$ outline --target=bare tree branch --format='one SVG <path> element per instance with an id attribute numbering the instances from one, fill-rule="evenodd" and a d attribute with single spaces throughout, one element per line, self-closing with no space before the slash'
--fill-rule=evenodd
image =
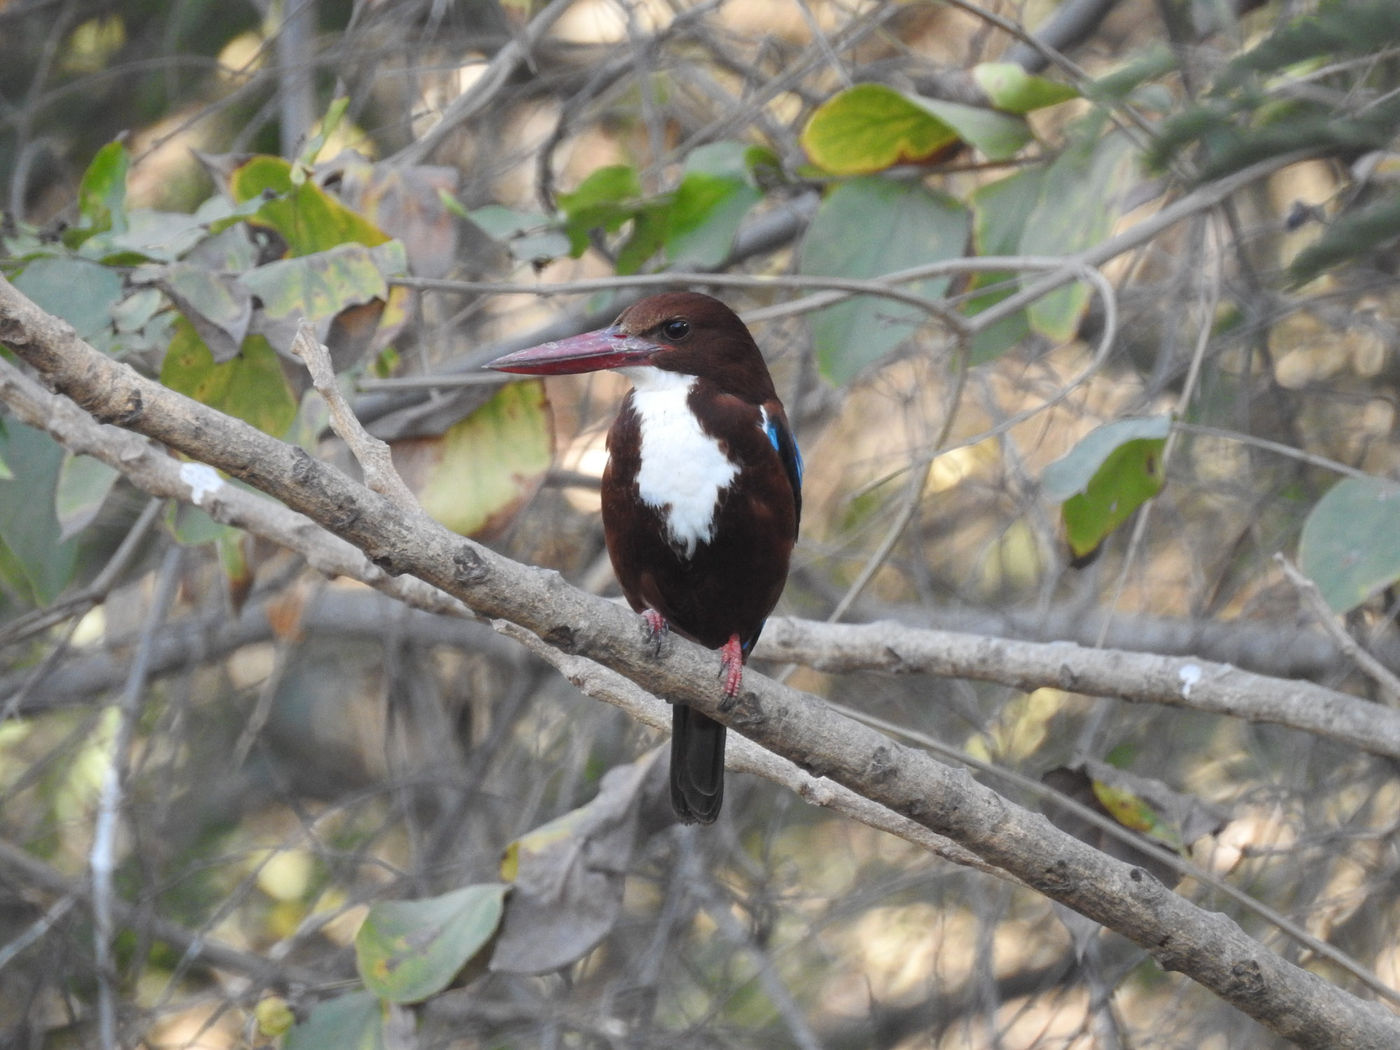
<path id="1" fill-rule="evenodd" d="M 833 625 L 773 618 L 766 629 L 764 655 L 830 672 L 873 670 L 977 679 L 1030 690 L 1048 685 L 1069 691 L 1195 709 L 1253 721 L 1282 724 L 1387 757 L 1400 758 L 1400 712 L 1305 681 L 1288 681 L 1242 671 L 1233 666 L 1188 658 L 1082 647 L 1070 642 L 1039 643 L 910 628 L 897 624 Z"/>

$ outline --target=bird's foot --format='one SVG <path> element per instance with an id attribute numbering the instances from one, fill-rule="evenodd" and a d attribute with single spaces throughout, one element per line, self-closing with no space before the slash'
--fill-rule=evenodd
<path id="1" fill-rule="evenodd" d="M 735 705 L 742 682 L 744 659 L 744 654 L 739 638 L 737 634 L 731 636 L 720 650 L 721 658 L 721 674 L 724 680 L 723 697 L 720 704 L 721 710 L 728 711 Z"/>
<path id="2" fill-rule="evenodd" d="M 647 608 L 640 614 L 643 621 L 647 638 L 653 648 L 654 655 L 659 655 L 669 627 L 665 617 L 655 609 Z"/>

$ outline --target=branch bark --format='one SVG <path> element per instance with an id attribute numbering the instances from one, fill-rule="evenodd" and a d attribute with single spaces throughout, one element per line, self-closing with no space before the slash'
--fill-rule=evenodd
<path id="1" fill-rule="evenodd" d="M 1289 681 L 1248 672 L 1226 664 L 1181 657 L 1084 647 L 1072 642 L 1040 643 L 914 628 L 888 622 L 859 625 L 841 625 L 773 618 L 765 631 L 763 656 L 834 673 L 873 669 L 890 673 L 915 673 L 990 681 L 1026 690 L 1049 686 L 1073 692 L 1184 707 L 1259 722 L 1285 725 L 1384 757 L 1400 758 L 1400 711 L 1304 681 Z"/>
<path id="2" fill-rule="evenodd" d="M 1379 1050 L 1400 1045 L 1400 1018 L 1293 965 L 1252 939 L 1229 917 L 1197 908 L 1139 868 L 1110 859 L 976 782 L 968 775 L 833 711 L 819 699 L 751 673 L 735 708 L 721 712 L 717 654 L 673 638 L 656 656 L 633 615 L 611 602 L 575 590 L 556 573 L 522 566 L 444 529 L 423 514 L 372 492 L 304 452 L 175 393 L 87 347 L 67 324 L 44 313 L 0 279 L 0 337 L 52 387 L 97 419 L 145 435 L 247 482 L 340 536 L 390 575 L 410 574 L 464 602 L 479 614 L 516 623 L 565 652 L 587 656 L 631 679 L 653 694 L 688 703 L 769 749 L 960 845 L 1040 891 L 1141 945 L 1166 969 L 1181 971 L 1298 1046 L 1324 1050 Z"/>

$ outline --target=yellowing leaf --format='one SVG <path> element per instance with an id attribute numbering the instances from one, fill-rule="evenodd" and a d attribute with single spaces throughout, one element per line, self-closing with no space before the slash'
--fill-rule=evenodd
<path id="1" fill-rule="evenodd" d="M 924 161 L 958 140 L 958 135 L 950 126 L 894 89 L 874 83 L 856 85 L 832 97 L 815 111 L 800 136 L 800 142 L 813 163 L 833 174 L 852 175 L 876 172 L 898 164 Z"/>
<path id="2" fill-rule="evenodd" d="M 182 318 L 176 325 L 175 333 L 162 365 L 160 380 L 163 384 L 202 403 L 248 422 L 264 432 L 280 437 L 288 430 L 296 414 L 296 403 L 275 352 L 262 336 L 250 336 L 245 340 L 239 354 L 230 361 L 217 363 L 190 323 Z"/>
<path id="3" fill-rule="evenodd" d="M 347 307 L 389 297 L 386 276 L 405 273 L 407 264 L 401 242 L 392 241 L 372 248 L 356 243 L 346 243 L 311 254 L 273 262 L 249 271 L 240 277 L 239 283 L 259 298 L 265 311 L 272 317 L 319 319 L 334 316 Z"/>
<path id="4" fill-rule="evenodd" d="M 1093 794 L 1108 813 L 1121 825 L 1149 836 L 1175 849 L 1179 849 L 1182 844 L 1174 831 L 1162 821 L 1158 814 L 1147 801 L 1126 788 L 1107 784 L 1096 779 L 1092 783 Z"/>
<path id="5" fill-rule="evenodd" d="M 239 203 L 253 200 L 266 193 L 273 196 L 255 212 L 254 223 L 274 228 L 288 245 L 288 255 L 310 255 L 351 241 L 372 247 L 389 240 L 388 235 L 307 179 L 296 180 L 292 163 L 277 157 L 259 155 L 241 164 L 230 175 L 230 192 Z"/>
<path id="6" fill-rule="evenodd" d="M 834 174 L 853 175 L 873 173 L 903 163 L 921 163 L 935 158 L 943 149 L 962 140 L 993 159 L 1008 159 L 1030 141 L 1030 130 L 1021 117 L 988 109 L 900 92 L 881 84 L 859 84 L 838 94 L 816 109 L 799 139 L 813 163 Z"/>
<path id="7" fill-rule="evenodd" d="M 536 492 L 553 460 L 553 428 L 542 381 L 533 380 L 506 384 L 490 401 L 436 439 L 396 443 L 395 456 L 418 491 L 421 504 L 434 519 L 464 535 L 479 535 L 500 527 Z"/>

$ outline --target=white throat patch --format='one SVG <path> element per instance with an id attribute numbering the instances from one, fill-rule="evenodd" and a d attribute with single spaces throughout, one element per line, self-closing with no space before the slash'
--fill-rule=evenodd
<path id="1" fill-rule="evenodd" d="M 699 542 L 708 542 L 713 536 L 714 519 L 720 494 L 732 481 L 739 471 L 714 438 L 705 433 L 686 402 L 696 378 L 653 368 L 621 369 L 634 383 L 634 406 L 640 421 L 641 452 L 638 482 L 640 496 L 646 505 L 663 510 L 670 541 L 689 558 Z"/>

